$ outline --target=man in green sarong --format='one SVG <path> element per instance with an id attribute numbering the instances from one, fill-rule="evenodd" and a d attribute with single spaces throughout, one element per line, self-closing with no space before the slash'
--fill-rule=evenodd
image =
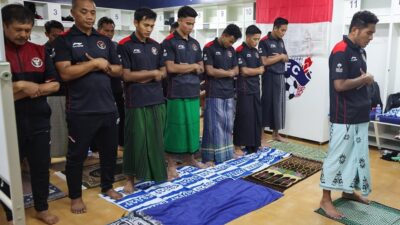
<path id="1" fill-rule="evenodd" d="M 136 30 L 129 36 L 121 40 L 118 46 L 118 52 L 121 57 L 123 68 L 123 77 L 125 84 L 125 145 L 123 159 L 123 170 L 128 180 L 124 188 L 125 193 L 132 193 L 134 190 L 134 175 L 138 180 L 162 182 L 167 180 L 167 176 L 164 155 L 164 143 L 163 136 L 165 120 L 165 108 L 163 92 L 161 81 L 167 72 L 161 61 L 161 45 L 149 37 L 154 27 L 157 14 L 149 8 L 141 8 L 135 11 L 134 18 L 134 23 Z"/>
<path id="2" fill-rule="evenodd" d="M 168 154 L 168 178 L 173 179 L 177 177 L 176 165 L 172 154 L 185 154 L 185 163 L 198 167 L 203 167 L 205 166 L 195 160 L 193 154 L 199 150 L 200 122 L 199 108 L 200 80 L 200 74 L 204 73 L 201 48 L 197 40 L 190 36 L 194 26 L 197 13 L 194 9 L 188 6 L 182 6 L 178 12 L 178 28 L 165 39 L 162 44 L 163 48 L 163 58 L 168 73 L 167 80 L 168 85 L 167 90 L 167 115 L 165 135 L 165 150 Z"/>

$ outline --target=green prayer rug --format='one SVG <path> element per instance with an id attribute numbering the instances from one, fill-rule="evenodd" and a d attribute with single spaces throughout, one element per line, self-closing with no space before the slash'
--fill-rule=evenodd
<path id="1" fill-rule="evenodd" d="M 338 211 L 342 212 L 346 217 L 338 220 L 332 219 L 343 224 L 350 225 L 400 225 L 400 210 L 378 203 L 373 201 L 368 205 L 362 203 L 341 198 L 340 198 L 332 202 Z M 325 213 L 320 207 L 315 212 L 327 217 Z"/>
<path id="2" fill-rule="evenodd" d="M 269 143 L 273 149 L 274 148 L 287 152 L 292 153 L 292 154 L 300 157 L 318 161 L 323 162 L 327 154 L 326 150 L 319 148 L 314 148 L 299 144 L 293 143 L 285 143 L 277 141 L 273 141 Z"/>

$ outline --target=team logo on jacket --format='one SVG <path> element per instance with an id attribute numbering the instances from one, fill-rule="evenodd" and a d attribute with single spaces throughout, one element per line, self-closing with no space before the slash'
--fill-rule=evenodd
<path id="1" fill-rule="evenodd" d="M 101 49 L 105 49 L 106 47 L 106 45 L 103 41 L 99 40 L 101 41 L 97 41 L 97 47 Z"/>
<path id="2" fill-rule="evenodd" d="M 192 48 L 195 52 L 196 51 L 198 50 L 198 46 L 196 44 L 192 44 Z"/>
<path id="3" fill-rule="evenodd" d="M 152 49 L 151 50 L 154 55 L 157 55 L 158 53 L 158 51 L 156 47 L 152 47 Z"/>
<path id="4" fill-rule="evenodd" d="M 338 63 L 336 67 L 336 72 L 338 73 L 342 73 L 343 71 L 343 67 L 341 63 Z"/>
<path id="5" fill-rule="evenodd" d="M 83 43 L 79 42 L 74 42 L 72 46 L 74 48 L 79 48 L 84 47 Z"/>
<path id="6" fill-rule="evenodd" d="M 227 51 L 227 54 L 230 59 L 233 55 L 231 51 Z"/>
<path id="7" fill-rule="evenodd" d="M 42 67 L 43 63 L 43 62 L 40 58 L 36 57 L 34 57 L 33 59 L 32 57 L 31 63 L 34 67 L 38 68 Z"/>

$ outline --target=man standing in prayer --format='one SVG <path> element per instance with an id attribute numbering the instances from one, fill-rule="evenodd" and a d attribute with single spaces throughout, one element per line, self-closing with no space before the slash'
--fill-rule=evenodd
<path id="1" fill-rule="evenodd" d="M 123 157 L 123 166 L 124 174 L 127 175 L 127 182 L 124 188 L 125 193 L 132 193 L 134 190 L 134 176 L 141 181 L 151 181 L 162 182 L 167 180 L 167 176 L 164 155 L 164 140 L 163 135 L 166 115 L 163 92 L 161 81 L 166 74 L 166 70 L 161 59 L 161 45 L 149 37 L 154 27 L 157 14 L 149 8 L 140 8 L 135 11 L 134 18 L 134 23 L 136 30 L 128 37 L 121 40 L 118 46 L 118 53 L 121 57 L 123 68 L 123 78 L 125 83 L 126 103 L 125 147 Z"/>
<path id="2" fill-rule="evenodd" d="M 246 28 L 246 41 L 236 49 L 239 68 L 239 74 L 237 82 L 237 93 L 236 114 L 234 124 L 234 130 L 233 143 L 237 146 L 246 146 L 246 151 L 250 153 L 256 152 L 261 144 L 261 135 L 262 131 L 261 122 L 260 82 L 260 76 L 264 71 L 264 67 L 261 61 L 257 48 L 256 48 L 261 36 L 261 31 L 256 25 L 252 25 Z"/>
<path id="3" fill-rule="evenodd" d="M 10 4 L 3 7 L 1 11 L 5 41 L 5 55 L 7 60 L 10 64 L 12 77 L 16 124 L 20 160 L 27 159 L 29 167 L 33 200 L 37 218 L 47 224 L 55 224 L 59 221 L 58 217 L 50 213 L 47 200 L 49 195 L 50 137 L 50 119 L 51 111 L 46 99 L 49 94 L 56 92 L 59 88 L 59 84 L 56 80 L 56 72 L 52 60 L 45 50 L 44 46 L 34 44 L 28 41 L 34 24 L 34 17 L 33 13 L 22 5 L 18 4 Z M 0 188 L 6 195 L 10 196 L 10 186 L 0 179 Z M 13 216 L 11 210 L 2 202 L 4 208 L 6 213 L 7 221 L 12 224 Z"/>
<path id="4" fill-rule="evenodd" d="M 203 50 L 203 59 L 205 66 L 206 93 L 203 135 L 201 147 L 201 153 L 203 162 L 210 162 L 221 163 L 232 158 L 234 153 L 233 138 L 232 134 L 233 130 L 234 112 L 234 78 L 239 72 L 237 61 L 236 52 L 232 46 L 236 41 L 242 37 L 240 28 L 234 24 L 230 24 L 224 30 L 221 36 L 206 44 Z"/>
<path id="5" fill-rule="evenodd" d="M 374 78 L 371 74 L 367 73 L 366 56 L 365 48 L 373 38 L 376 29 L 376 25 L 379 21 L 375 14 L 368 11 L 361 11 L 354 14 L 349 29 L 349 34 L 344 36 L 342 41 L 336 44 L 331 53 L 329 60 L 330 107 L 330 118 L 331 126 L 330 134 L 329 149 L 327 157 L 324 161 L 320 181 L 320 186 L 323 190 L 323 194 L 320 205 L 327 215 L 335 219 L 339 219 L 343 217 L 342 213 L 336 210 L 332 202 L 331 195 L 331 190 L 338 190 L 343 192 L 341 197 L 369 204 L 369 200 L 356 193 L 354 189 L 361 190 L 362 196 L 367 196 L 371 191 L 372 186 L 370 172 L 368 138 L 369 115 L 371 107 L 371 102 L 366 87 L 374 82 Z"/>
<path id="6" fill-rule="evenodd" d="M 188 6 L 183 6 L 178 11 L 178 28 L 165 39 L 162 44 L 163 50 L 163 58 L 167 71 L 167 79 L 168 84 L 167 91 L 167 114 L 165 134 L 165 150 L 168 155 L 168 178 L 171 179 L 178 177 L 176 169 L 176 163 L 172 154 L 185 154 L 185 160 L 187 164 L 199 167 L 204 167 L 204 165 L 196 161 L 193 154 L 199 150 L 200 122 L 199 110 L 200 80 L 200 76 L 204 71 L 202 57 L 202 52 L 198 41 L 191 37 L 190 34 L 194 28 L 195 20 L 198 14 L 194 9 Z"/>
<path id="7" fill-rule="evenodd" d="M 71 29 L 58 37 L 54 44 L 56 52 L 55 60 L 58 71 L 61 77 L 67 84 L 67 119 L 69 138 L 66 168 L 66 175 L 69 194 L 71 201 L 71 212 L 77 214 L 86 213 L 86 206 L 82 198 L 82 177 L 83 163 L 87 156 L 89 147 L 93 142 L 99 151 L 101 171 L 101 192 L 113 199 L 119 199 L 123 195 L 113 190 L 114 174 L 116 163 L 118 140 L 118 114 L 110 83 L 110 77 L 118 77 L 122 75 L 122 70 L 115 46 L 109 38 L 97 32 L 93 27 L 96 16 L 96 8 L 93 0 L 73 0 L 71 12 L 76 22 Z"/>
<path id="8" fill-rule="evenodd" d="M 283 137 L 279 135 L 279 130 L 284 129 L 285 124 L 286 102 L 286 98 L 285 79 L 284 75 L 285 69 L 285 64 L 288 60 L 288 56 L 284 44 L 283 38 L 288 28 L 288 20 L 280 17 L 275 19 L 272 32 L 269 32 L 265 37 L 261 39 L 259 46 L 259 52 L 263 63 L 266 68 L 262 78 L 262 127 L 269 127 L 272 131 L 272 138 L 277 141 L 288 142 Z"/>

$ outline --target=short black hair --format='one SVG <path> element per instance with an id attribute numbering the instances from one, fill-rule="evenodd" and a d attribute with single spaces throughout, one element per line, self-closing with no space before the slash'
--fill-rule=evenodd
<path id="1" fill-rule="evenodd" d="M 138 22 L 139 22 L 144 19 L 152 19 L 156 20 L 157 16 L 156 12 L 155 12 L 149 8 L 143 7 L 138 9 L 137 9 L 134 14 L 134 20 Z"/>
<path id="2" fill-rule="evenodd" d="M 115 28 L 115 24 L 114 21 L 110 18 L 105 16 L 105 17 L 100 18 L 98 21 L 97 25 L 97 29 L 100 30 L 103 26 L 105 24 L 112 24 Z"/>
<path id="3" fill-rule="evenodd" d="M 192 7 L 188 6 L 185 6 L 181 7 L 178 11 L 178 15 L 177 13 L 178 18 L 182 18 L 191 17 L 195 18 L 199 15 L 198 14 Z"/>
<path id="4" fill-rule="evenodd" d="M 262 33 L 260 29 L 255 25 L 251 25 L 247 27 L 246 30 L 246 35 L 262 34 L 260 33 Z"/>
<path id="5" fill-rule="evenodd" d="M 353 27 L 359 28 L 362 29 L 368 27 L 368 25 L 373 24 L 375 25 L 376 24 L 380 21 L 379 20 L 376 15 L 369 11 L 365 10 L 366 11 L 360 11 L 354 14 L 350 24 L 349 33 L 350 33 Z"/>
<path id="6" fill-rule="evenodd" d="M 278 28 L 278 29 L 283 25 L 288 25 L 289 23 L 287 19 L 280 17 L 276 18 L 274 21 L 273 28 Z"/>
<path id="7" fill-rule="evenodd" d="M 64 31 L 64 26 L 59 21 L 53 20 L 49 20 L 51 21 L 46 22 L 44 26 L 45 28 L 46 33 L 50 33 L 51 31 L 51 29 L 59 29 Z"/>
<path id="8" fill-rule="evenodd" d="M 222 34 L 225 34 L 229 36 L 235 36 L 233 37 L 237 40 L 241 38 L 242 36 L 241 30 L 240 29 L 237 25 L 233 24 L 229 24 L 224 30 Z"/>
<path id="9" fill-rule="evenodd" d="M 2 22 L 7 25 L 9 25 L 14 22 L 17 22 L 23 24 L 34 24 L 34 15 L 32 11 L 20 4 L 8 4 L 1 9 L 2 18 Z"/>
<path id="10" fill-rule="evenodd" d="M 177 22 L 175 22 L 171 24 L 170 27 L 172 29 L 177 29 L 179 25 L 179 23 Z"/>
<path id="11" fill-rule="evenodd" d="M 81 1 L 79 0 L 72 0 L 72 4 L 71 2 L 72 6 L 72 8 L 75 8 L 78 1 Z M 94 0 L 86 0 L 92 2 L 95 4 Z"/>

